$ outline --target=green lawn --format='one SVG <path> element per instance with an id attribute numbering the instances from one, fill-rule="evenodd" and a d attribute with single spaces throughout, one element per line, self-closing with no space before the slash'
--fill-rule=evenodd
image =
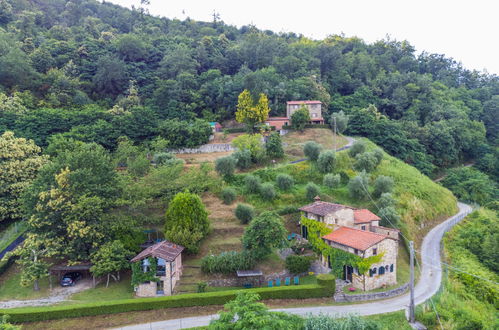
<path id="1" fill-rule="evenodd" d="M 401 330 L 410 330 L 412 329 L 405 317 L 405 311 L 394 312 L 390 313 L 382 314 L 367 316 L 365 318 L 372 320 L 376 322 L 380 325 L 382 330 L 390 330 L 394 329 Z"/>
<path id="2" fill-rule="evenodd" d="M 15 265 L 10 267 L 8 271 L 3 274 L 0 278 L 0 300 L 20 300 L 35 299 L 49 296 L 49 281 L 47 277 L 39 281 L 40 291 L 33 291 L 33 286 L 26 287 L 20 286 L 20 279 L 21 275 L 20 271 L 19 266 Z M 57 283 L 54 278 L 53 283 Z"/>
<path id="3" fill-rule="evenodd" d="M 79 293 L 77 293 L 71 296 L 70 299 L 80 302 L 85 302 L 104 301 L 124 299 L 129 299 L 134 297 L 133 289 L 131 285 L 131 281 L 130 274 L 126 274 L 121 277 L 121 281 L 115 282 L 112 278 L 109 283 L 109 287 L 106 288 L 104 280 L 94 288 L 88 289 Z"/>

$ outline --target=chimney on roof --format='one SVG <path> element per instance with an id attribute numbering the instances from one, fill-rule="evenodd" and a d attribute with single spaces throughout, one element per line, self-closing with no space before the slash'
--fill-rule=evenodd
<path id="1" fill-rule="evenodd" d="M 319 197 L 318 195 L 314 197 L 314 201 L 316 202 L 321 201 L 320 195 Z"/>

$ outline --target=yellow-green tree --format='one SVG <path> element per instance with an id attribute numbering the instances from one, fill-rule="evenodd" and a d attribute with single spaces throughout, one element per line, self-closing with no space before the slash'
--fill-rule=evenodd
<path id="1" fill-rule="evenodd" d="M 47 161 L 47 157 L 40 155 L 41 150 L 33 141 L 22 138 L 16 138 L 13 132 L 7 131 L 0 136 L 0 222 L 9 219 L 16 220 L 21 218 L 21 211 L 20 196 L 36 176 L 38 171 Z"/>
<path id="2" fill-rule="evenodd" d="M 252 96 L 250 92 L 245 89 L 238 97 L 238 102 L 237 106 L 236 119 L 237 121 L 246 125 L 249 131 L 253 131 L 255 125 L 259 123 L 263 123 L 268 117 L 270 111 L 268 99 L 266 95 L 262 93 L 260 94 L 258 102 L 255 104 Z"/>

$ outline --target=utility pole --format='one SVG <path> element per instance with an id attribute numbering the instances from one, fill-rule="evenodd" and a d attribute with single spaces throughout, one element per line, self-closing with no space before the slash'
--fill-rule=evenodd
<path id="1" fill-rule="evenodd" d="M 415 314 L 414 293 L 414 245 L 413 241 L 409 241 L 410 255 L 410 293 L 409 314 L 409 322 L 414 324 L 415 320 Z"/>
<path id="2" fill-rule="evenodd" d="M 336 120 L 336 116 L 333 116 L 333 143 L 334 151 L 336 151 L 336 139 L 337 131 Z"/>

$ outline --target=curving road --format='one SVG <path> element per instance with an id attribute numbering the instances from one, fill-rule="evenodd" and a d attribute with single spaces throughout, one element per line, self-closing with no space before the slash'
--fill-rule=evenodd
<path id="1" fill-rule="evenodd" d="M 440 254 L 440 246 L 443 234 L 473 210 L 469 205 L 462 203 L 458 203 L 459 212 L 445 221 L 433 228 L 425 237 L 422 244 L 421 255 L 421 276 L 415 288 L 415 303 L 420 304 L 424 302 L 434 295 L 438 290 L 440 286 L 442 276 Z M 407 309 L 409 302 L 409 293 L 390 299 L 360 304 L 348 305 L 294 308 L 273 309 L 272 311 L 279 311 L 299 315 L 316 314 L 320 313 L 338 315 L 350 313 L 362 315 L 369 315 L 393 312 Z M 203 316 L 169 320 L 136 325 L 119 328 L 124 330 L 161 329 L 178 329 L 205 326 L 218 315 Z"/>

